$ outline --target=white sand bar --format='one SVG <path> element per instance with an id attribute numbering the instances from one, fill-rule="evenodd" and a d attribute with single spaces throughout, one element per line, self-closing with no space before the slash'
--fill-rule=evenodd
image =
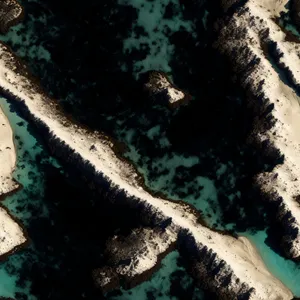
<path id="1" fill-rule="evenodd" d="M 216 253 L 219 259 L 223 259 L 228 264 L 239 279 L 251 287 L 255 288 L 254 299 L 293 299 L 292 293 L 276 278 L 267 270 L 256 250 L 246 238 L 235 239 L 232 237 L 219 234 L 197 223 L 196 218 L 187 207 L 155 197 L 150 194 L 141 187 L 136 179 L 137 175 L 131 165 L 119 159 L 112 150 L 112 144 L 97 132 L 92 133 L 85 130 L 76 125 L 72 125 L 65 117 L 58 112 L 53 101 L 40 93 L 38 88 L 27 78 L 19 73 L 15 58 L 5 46 L 0 45 L 0 86 L 5 89 L 17 99 L 23 102 L 34 117 L 49 127 L 54 135 L 73 149 L 85 160 L 90 162 L 98 172 L 102 173 L 111 185 L 126 192 L 129 197 L 134 197 L 148 203 L 153 210 L 167 217 L 171 217 L 174 225 L 179 229 L 186 228 L 192 233 L 198 243 L 205 245 Z M 227 287 L 232 289 L 234 282 Z"/>
<path id="2" fill-rule="evenodd" d="M 0 195 L 10 192 L 16 189 L 19 185 L 13 180 L 12 175 L 16 162 L 16 154 L 13 140 L 13 136 L 11 128 L 9 123 L 7 119 L 0 108 L 0 166 L 1 164 L 0 173 Z M 21 227 L 7 212 L 3 207 L 0 207 L 0 256 L 4 255 L 12 251 L 17 247 L 21 245 L 26 242 L 26 238 Z"/>

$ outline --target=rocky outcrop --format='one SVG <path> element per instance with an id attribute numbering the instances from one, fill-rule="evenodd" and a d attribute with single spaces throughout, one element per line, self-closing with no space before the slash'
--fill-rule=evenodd
<path id="1" fill-rule="evenodd" d="M 2 33 L 6 33 L 10 27 L 18 23 L 23 16 L 23 9 L 21 5 L 15 0 L 2 0 L 0 4 L 0 32 Z"/>
<path id="2" fill-rule="evenodd" d="M 159 227 L 153 229 L 149 228 L 141 228 L 135 229 L 127 236 L 114 236 L 106 243 L 106 254 L 108 266 L 95 270 L 93 276 L 97 285 L 105 292 L 111 289 L 119 286 L 119 282 L 123 282 L 124 287 L 131 288 L 145 280 L 147 280 L 151 275 L 159 266 L 161 260 L 167 253 L 173 249 L 177 237 L 174 229 L 170 228 L 163 229 Z"/>
<path id="3" fill-rule="evenodd" d="M 146 94 L 147 98 L 150 98 L 151 102 L 162 104 L 166 104 L 173 108 L 186 103 L 191 99 L 191 96 L 176 87 L 171 83 L 166 74 L 156 71 L 151 71 L 145 73 L 140 76 L 140 80 L 143 86 L 143 90 Z"/>

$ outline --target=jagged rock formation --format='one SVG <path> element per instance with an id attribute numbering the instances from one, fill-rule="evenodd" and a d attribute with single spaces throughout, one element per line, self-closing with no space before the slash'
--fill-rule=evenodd
<path id="1" fill-rule="evenodd" d="M 153 229 L 149 228 L 141 228 L 133 230 L 129 236 L 114 236 L 106 243 L 106 253 L 108 266 L 94 271 L 94 276 L 96 284 L 102 288 L 102 290 L 107 291 L 118 286 L 120 281 L 124 282 L 126 287 L 130 288 L 147 279 L 159 265 L 161 259 L 172 249 L 177 237 L 172 228 L 163 229 L 159 227 Z"/>
<path id="2" fill-rule="evenodd" d="M 75 164 L 87 176 L 92 179 L 91 186 L 109 191 L 111 201 L 117 201 L 122 198 L 133 206 L 147 218 L 155 224 L 161 221 L 168 221 L 169 226 L 173 226 L 175 236 L 181 228 L 188 230 L 195 239 L 196 243 L 207 246 L 220 260 L 224 260 L 230 267 L 237 278 L 251 288 L 256 288 L 253 292 L 254 299 L 292 299 L 292 293 L 267 270 L 253 246 L 244 238 L 236 238 L 218 233 L 200 224 L 198 220 L 199 214 L 192 207 L 181 202 L 172 202 L 162 198 L 154 196 L 148 192 L 141 183 L 140 177 L 132 166 L 126 161 L 116 155 L 114 142 L 99 132 L 93 132 L 69 120 L 59 109 L 56 103 L 44 94 L 31 78 L 27 70 L 10 52 L 5 46 L 0 45 L 0 85 L 8 97 L 23 111 L 27 118 L 33 122 L 41 132 L 43 137 L 55 154 L 68 163 Z M 215 281 L 217 279 L 212 276 L 209 280 Z"/>
<path id="3" fill-rule="evenodd" d="M 21 5 L 16 2 L 18 1 L 12 0 L 2 0 L 0 3 L 0 32 L 2 33 L 6 33 L 10 27 L 18 23 L 22 17 L 23 15 L 23 9 Z"/>
<path id="4" fill-rule="evenodd" d="M 171 107 L 177 107 L 182 104 L 187 103 L 191 97 L 173 85 L 169 80 L 166 75 L 161 72 L 155 71 L 149 71 L 151 72 L 144 73 L 141 77 L 144 92 L 146 92 L 147 96 L 155 102 L 160 103 L 167 103 Z"/>
<path id="5" fill-rule="evenodd" d="M 285 8 L 286 1 L 262 1 L 250 0 L 237 10 L 231 18 L 220 25 L 220 39 L 215 45 L 231 59 L 241 84 L 248 92 L 251 105 L 255 106 L 259 112 L 257 119 L 259 126 L 253 132 L 257 143 L 263 145 L 260 151 L 266 151 L 284 157 L 284 161 L 272 171 L 257 175 L 256 182 L 260 187 L 265 196 L 277 209 L 277 220 L 283 228 L 284 234 L 281 244 L 286 256 L 295 260 L 300 258 L 300 207 L 294 198 L 300 193 L 298 180 L 300 173 L 300 162 L 299 158 L 300 144 L 298 132 L 300 111 L 298 102 L 300 97 L 294 83 L 299 83 L 299 52 L 296 45 L 286 40 L 285 34 L 276 23 L 276 19 Z M 291 78 L 294 82 L 287 80 L 286 73 Z"/>

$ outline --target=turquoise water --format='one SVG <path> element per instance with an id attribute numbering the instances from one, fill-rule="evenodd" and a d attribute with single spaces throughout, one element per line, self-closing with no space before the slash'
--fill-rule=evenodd
<path id="1" fill-rule="evenodd" d="M 300 287 L 299 283 L 300 281 L 300 265 L 293 262 L 289 260 L 283 258 L 270 249 L 264 242 L 267 237 L 266 231 L 260 231 L 254 234 L 250 233 L 243 233 L 241 234 L 249 239 L 256 247 L 263 260 L 267 267 L 271 272 L 275 276 L 281 280 L 293 293 L 295 296 L 300 297 Z"/>
<path id="2" fill-rule="evenodd" d="M 161 269 L 154 274 L 149 281 L 145 282 L 130 290 L 125 290 L 121 289 L 122 295 L 108 297 L 112 300 L 144 300 L 148 299 L 167 300 L 187 299 L 196 300 L 200 300 L 204 299 L 204 294 L 198 289 L 193 286 L 193 281 L 187 274 L 184 268 L 178 264 L 179 257 L 179 253 L 176 251 L 169 253 L 162 261 L 161 264 L 162 264 Z M 182 288 L 182 296 L 184 297 L 179 298 L 176 296 L 172 295 L 172 288 L 176 290 L 178 287 Z M 178 281 L 172 283 L 175 279 L 176 275 Z M 150 294 L 152 298 L 148 298 Z"/>

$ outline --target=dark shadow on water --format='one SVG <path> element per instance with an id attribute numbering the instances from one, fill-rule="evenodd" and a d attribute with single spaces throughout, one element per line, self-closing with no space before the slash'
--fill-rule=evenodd
<path id="1" fill-rule="evenodd" d="M 30 261 L 22 267 L 21 278 L 32 281 L 32 292 L 39 299 L 103 299 L 101 293 L 95 289 L 91 274 L 92 270 L 105 264 L 102 255 L 106 239 L 116 233 L 127 234 L 132 228 L 140 225 L 136 212 L 129 209 L 125 206 L 114 206 L 106 199 L 102 199 L 91 194 L 88 190 L 83 188 L 82 183 L 77 178 L 63 175 L 55 168 L 49 165 L 44 166 L 46 184 L 45 189 L 44 202 L 49 210 L 49 218 L 41 218 L 37 216 L 30 223 L 27 229 L 34 246 L 34 251 L 38 258 L 34 264 Z"/>

